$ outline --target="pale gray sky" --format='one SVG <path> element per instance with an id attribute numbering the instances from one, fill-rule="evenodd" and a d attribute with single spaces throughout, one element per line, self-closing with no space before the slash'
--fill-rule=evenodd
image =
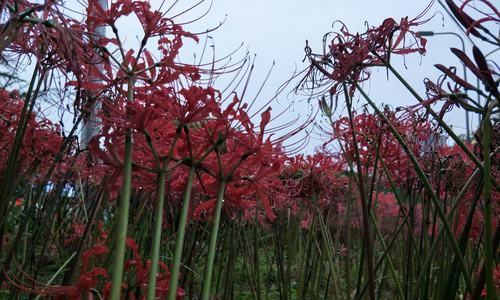
<path id="1" fill-rule="evenodd" d="M 303 63 L 305 40 L 308 40 L 313 51 L 321 52 L 322 35 L 331 30 L 332 21 L 341 20 L 353 32 L 365 30 L 365 20 L 369 25 L 378 26 L 385 18 L 392 17 L 397 21 L 406 16 L 413 18 L 425 9 L 430 1 L 424 0 L 414 1 L 392 0 L 311 1 L 279 0 L 255 0 L 251 1 L 235 0 L 214 0 L 210 14 L 202 21 L 194 25 L 201 30 L 211 25 L 215 25 L 227 15 L 226 23 L 212 34 L 218 53 L 226 53 L 238 46 L 240 42 L 244 42 L 252 52 L 257 54 L 256 75 L 251 83 L 257 87 L 272 63 L 276 62 L 271 78 L 260 100 L 264 101 L 273 96 L 277 87 L 292 76 L 295 69 L 302 69 L 308 65 Z M 457 59 L 449 51 L 450 47 L 462 48 L 458 37 L 441 35 L 428 38 L 427 53 L 424 57 L 414 54 L 406 57 L 406 70 L 400 58 L 399 69 L 417 90 L 424 96 L 424 89 L 422 81 L 426 76 L 435 80 L 440 73 L 432 64 L 456 65 L 461 75 L 462 71 Z M 380 69 L 373 72 L 372 80 L 364 85 L 376 102 L 397 106 L 415 104 L 416 100 L 392 77 L 387 81 L 386 70 Z M 460 32 L 458 28 L 443 10 L 437 1 L 426 17 L 436 16 L 426 24 L 422 25 L 420 30 Z M 463 111 L 456 110 L 446 115 L 446 120 L 452 123 L 459 133 L 465 133 L 465 117 Z M 304 113 L 308 110 L 302 104 L 296 104 L 294 111 L 290 112 L 289 119 L 298 113 Z M 477 124 L 477 117 L 471 115 L 471 128 L 474 129 Z M 465 39 L 467 52 L 470 53 L 471 44 Z M 282 94 L 279 100 L 286 103 L 287 94 Z M 321 141 L 313 141 L 313 146 Z M 297 101 L 304 97 L 296 97 Z M 473 78 L 471 73 L 468 78 Z"/>

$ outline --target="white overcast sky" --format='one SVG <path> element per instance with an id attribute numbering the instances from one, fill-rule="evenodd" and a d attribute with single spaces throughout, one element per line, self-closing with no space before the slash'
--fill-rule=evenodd
<path id="1" fill-rule="evenodd" d="M 197 32 L 218 26 L 221 21 L 226 20 L 222 26 L 209 34 L 214 40 L 216 56 L 220 57 L 231 52 L 244 42 L 244 48 L 234 56 L 239 57 L 247 50 L 257 55 L 255 69 L 246 98 L 250 101 L 256 93 L 273 62 L 276 63 L 270 78 L 259 98 L 256 107 L 272 98 L 279 86 L 289 79 L 295 71 L 307 67 L 307 62 L 303 63 L 305 42 L 308 40 L 313 52 L 321 52 L 322 38 L 325 33 L 331 30 L 333 21 L 340 20 L 353 32 L 365 30 L 365 21 L 372 26 L 378 26 L 385 18 L 392 17 L 397 21 L 406 16 L 413 18 L 425 9 L 429 0 L 351 0 L 347 1 L 335 0 L 314 0 L 308 1 L 286 0 L 214 0 L 205 2 L 189 13 L 179 18 L 178 21 L 187 21 L 203 13 L 212 5 L 207 15 L 195 23 L 186 25 L 185 30 Z M 426 56 L 410 55 L 406 58 L 406 70 L 400 60 L 399 69 L 413 86 L 424 96 L 423 80 L 426 76 L 435 80 L 440 73 L 434 69 L 433 64 L 455 65 L 461 68 L 457 60 L 449 51 L 449 47 L 461 48 L 459 38 L 452 36 L 436 36 L 428 38 L 427 51 Z M 391 75 L 387 82 L 386 70 L 373 71 L 372 80 L 364 85 L 376 103 L 390 105 L 394 107 L 417 103 Z M 303 96 L 295 96 L 288 93 L 290 88 L 277 99 L 279 103 L 272 103 L 274 114 L 278 113 L 292 101 L 297 103 L 281 117 L 281 122 L 292 119 L 299 115 L 305 115 L 309 110 Z M 435 15 L 431 21 L 421 26 L 420 30 L 461 32 L 436 1 L 427 17 Z M 120 23 L 122 36 L 126 36 L 128 41 L 137 41 L 142 32 L 133 21 Z M 465 132 L 464 112 L 456 110 L 445 117 L 460 134 Z M 185 56 L 192 58 L 193 53 L 200 54 L 203 42 L 197 45 L 188 43 L 183 51 Z M 182 11 L 198 1 L 186 1 L 180 0 L 171 13 Z M 319 135 L 314 135 L 308 150 L 321 143 Z M 152 8 L 158 8 L 163 0 L 151 0 Z M 472 128 L 477 125 L 477 116 L 471 116 Z M 470 53 L 471 44 L 465 38 L 467 52 Z M 173 1 L 166 1 L 165 6 Z"/>

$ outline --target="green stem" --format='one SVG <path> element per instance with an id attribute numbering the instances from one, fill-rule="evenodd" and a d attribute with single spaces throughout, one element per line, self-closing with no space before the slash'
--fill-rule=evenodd
<path id="1" fill-rule="evenodd" d="M 126 247 L 127 229 L 129 214 L 129 209 L 131 194 L 132 162 L 132 132 L 130 128 L 128 128 L 125 133 L 125 146 L 123 174 L 123 181 L 120 198 L 116 237 L 115 257 L 113 263 L 111 284 L 112 283 L 109 300 L 119 300 L 120 298 L 121 288 L 123 276 L 124 263 Z M 128 81 L 128 92 L 127 101 L 132 103 L 134 95 L 134 81 L 131 76 Z"/>
<path id="2" fill-rule="evenodd" d="M 260 274 L 260 270 L 259 265 L 260 262 L 259 257 L 259 247 L 258 230 L 257 223 L 252 226 L 253 228 L 253 246 L 254 254 L 253 252 L 254 266 L 254 270 L 256 285 L 256 292 L 257 300 L 261 300 Z"/>
<path id="3" fill-rule="evenodd" d="M 484 168 L 483 172 L 484 184 L 483 188 L 485 205 L 484 203 L 484 216 L 485 222 L 484 237 L 485 267 L 486 288 L 487 294 L 487 300 L 496 299 L 495 294 L 495 289 L 493 279 L 493 267 L 494 263 L 493 254 L 492 223 L 492 207 L 491 203 L 492 197 L 492 185 L 490 149 L 491 145 L 491 134 L 492 132 L 489 117 L 490 111 L 489 109 L 487 114 L 483 119 L 482 127 L 483 137 L 483 146 Z"/>
<path id="4" fill-rule="evenodd" d="M 310 265 L 310 261 L 312 249 L 316 237 L 315 235 L 317 230 L 316 227 L 316 214 L 313 214 L 311 224 L 308 231 L 306 244 L 304 245 L 304 249 L 302 249 L 306 252 L 301 254 L 299 265 L 299 278 L 298 282 L 297 295 L 298 295 L 297 299 L 306 299 L 307 292 L 308 274 Z"/>
<path id="5" fill-rule="evenodd" d="M 182 209 L 178 229 L 175 249 L 169 287 L 168 300 L 176 300 L 178 281 L 180 267 L 186 228 L 188 211 L 189 211 L 189 206 L 194 178 L 195 170 L 194 164 L 190 169 L 184 194 Z"/>
<path id="6" fill-rule="evenodd" d="M 153 239 L 151 263 L 151 267 L 149 275 L 149 283 L 147 293 L 147 300 L 155 299 L 156 293 L 156 288 L 161 242 L 161 237 L 163 218 L 163 213 L 165 193 L 165 183 L 167 171 L 163 166 L 153 145 L 152 140 L 148 133 L 144 131 L 148 145 L 154 156 L 157 166 L 160 171 L 158 175 L 158 197 L 157 208 L 155 218 L 154 236 Z M 167 167 L 170 160 L 179 135 L 179 128 L 171 146 L 166 160 L 164 164 Z M 177 290 L 175 286 L 173 290 Z M 178 267 L 177 272 L 178 274 Z"/>
<path id="7" fill-rule="evenodd" d="M 152 248 L 151 267 L 149 275 L 149 281 L 147 293 L 147 300 L 151 300 L 155 299 L 155 296 L 158 268 L 161 240 L 162 222 L 165 193 L 165 188 L 166 172 L 161 170 L 158 176 L 158 194 L 156 211 L 155 218 L 155 222 L 153 242 Z"/>
<path id="8" fill-rule="evenodd" d="M 76 256 L 77 252 L 74 252 L 63 264 L 55 273 L 49 280 L 45 285 L 45 288 L 49 287 L 52 283 L 58 276 L 60 274 L 61 274 L 70 261 Z M 40 293 L 38 296 L 36 296 L 34 300 L 36 300 L 40 299 L 41 295 Z"/>
<path id="9" fill-rule="evenodd" d="M 420 272 L 413 289 L 411 292 L 413 294 L 408 298 L 414 300 L 419 299 L 419 291 L 421 287 L 424 283 L 428 270 L 431 266 L 432 260 L 436 258 L 436 251 L 441 239 L 442 239 L 445 232 L 443 229 L 438 234 L 431 246 L 429 252 L 424 261 L 420 270 Z"/>
<path id="10" fill-rule="evenodd" d="M 389 269 L 390 273 L 395 285 L 396 285 L 396 289 L 398 293 L 401 298 L 399 299 L 405 299 L 404 294 L 402 289 L 401 284 L 396 273 L 394 265 L 390 254 L 389 253 L 388 252 L 386 256 L 385 255 L 386 265 Z M 374 226 L 375 232 L 380 241 L 382 248 L 384 252 L 388 251 L 384 238 L 380 230 L 376 219 L 372 211 L 370 211 L 370 215 L 371 221 L 372 221 Z M 382 286 L 379 288 L 382 289 Z"/>
<path id="11" fill-rule="evenodd" d="M 45 72 L 42 72 L 38 80 L 37 86 L 35 87 L 36 80 L 40 72 L 40 66 L 38 61 L 35 66 L 21 113 L 17 126 L 14 139 L 13 145 L 8 157 L 4 174 L 1 174 L 4 181 L 0 189 L 0 227 L 2 227 L 9 207 L 9 195 L 14 184 L 16 166 L 19 154 L 30 117 L 32 111 L 41 85 L 43 82 Z"/>
<path id="12" fill-rule="evenodd" d="M 210 289 L 214 263 L 215 257 L 217 238 L 219 227 L 220 220 L 226 181 L 223 179 L 220 183 L 214 215 L 210 239 L 208 256 L 202 291 L 201 300 L 208 300 L 210 295 Z"/>
<path id="13" fill-rule="evenodd" d="M 415 252 L 418 257 L 420 262 L 420 258 L 416 247 L 417 243 L 417 241 L 415 235 L 413 231 L 414 230 L 410 223 L 408 222 L 409 216 L 407 212 L 405 212 L 402 197 L 399 192 L 393 180 L 386 164 L 382 158 L 381 160 L 381 164 L 383 168 L 384 172 L 384 173 L 390 184 L 393 193 L 400 208 L 400 212 L 402 213 L 403 220 L 402 224 L 408 227 L 408 229 L 407 233 L 409 234 L 409 238 L 411 239 L 411 243 L 414 247 Z"/>
<path id="14" fill-rule="evenodd" d="M 348 191 L 345 198 L 346 200 L 345 226 L 346 249 L 347 248 L 345 264 L 346 282 L 346 292 L 345 299 L 350 300 L 352 292 L 351 289 L 351 257 L 351 220 L 350 215 L 351 217 L 352 203 L 352 189 L 353 191 L 352 184 L 353 186 L 352 180 L 352 176 L 349 176 Z M 352 166 L 350 172 L 352 175 Z"/>
<path id="15" fill-rule="evenodd" d="M 375 110 L 377 114 L 381 116 L 388 125 L 388 129 L 389 129 L 410 159 L 415 170 L 419 178 L 429 193 L 434 206 L 443 225 L 446 234 L 452 246 L 454 253 L 458 259 L 463 276 L 467 286 L 467 290 L 472 291 L 472 284 L 467 269 L 464 258 L 461 252 L 442 207 L 437 195 L 433 191 L 432 186 L 420 165 L 417 159 L 410 149 L 409 149 L 404 140 L 387 118 L 358 84 L 356 84 L 356 87 L 367 101 L 371 107 Z M 482 166 L 480 161 L 477 166 Z"/>
<path id="16" fill-rule="evenodd" d="M 354 124 L 351 99 L 348 95 L 346 86 L 344 83 L 344 93 L 347 106 L 350 126 L 352 133 L 352 140 L 356 158 L 356 162 L 359 193 L 361 202 L 363 231 L 363 242 L 366 248 L 367 268 L 370 300 L 375 300 L 375 274 L 373 268 L 373 259 L 374 253 L 370 229 L 369 216 L 370 204 L 366 198 L 366 190 L 364 186 L 364 180 L 362 171 L 362 167 L 356 133 Z"/>
<path id="17" fill-rule="evenodd" d="M 334 247 L 332 239 L 329 231 L 321 213 L 319 209 L 320 208 L 316 208 L 316 213 L 319 220 L 319 224 L 325 249 L 325 254 L 327 258 L 327 262 L 332 276 L 333 294 L 333 299 L 340 299 L 339 293 L 340 285 L 336 279 L 340 277 L 338 272 L 336 268 L 334 254 Z M 317 198 L 317 194 L 313 194 L 313 198 Z"/>
<path id="18" fill-rule="evenodd" d="M 430 106 L 429 104 L 425 104 L 425 100 L 418 94 L 400 74 L 387 62 L 384 63 L 387 67 L 406 88 L 421 104 L 423 104 L 427 112 L 434 117 L 434 118 L 439 124 L 459 146 L 474 162 L 477 166 L 483 169 L 483 165 L 482 165 L 480 160 L 470 151 L 464 143 L 455 133 Z M 384 61 L 383 58 L 379 57 Z"/>

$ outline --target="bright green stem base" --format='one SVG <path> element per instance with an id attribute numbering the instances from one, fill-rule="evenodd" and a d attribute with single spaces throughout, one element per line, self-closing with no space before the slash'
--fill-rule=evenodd
<path id="1" fill-rule="evenodd" d="M 115 255 L 113 264 L 111 283 L 112 283 L 109 300 L 120 300 L 121 287 L 123 278 L 124 263 L 126 248 L 127 229 L 128 223 L 131 192 L 132 166 L 132 133 L 131 129 L 127 129 L 125 135 L 123 178 L 123 183 L 121 191 L 118 215 Z M 134 80 L 131 76 L 128 81 L 128 90 L 127 101 L 132 102 L 134 98 Z"/>
<path id="2" fill-rule="evenodd" d="M 176 244 L 174 255 L 174 260 L 170 278 L 169 291 L 168 296 L 168 300 L 175 300 L 176 298 L 178 282 L 179 273 L 183 248 L 187 218 L 193 183 L 195 171 L 195 167 L 191 166 L 189 173 L 183 200 L 182 210 L 179 222 L 179 226 L 177 235 Z"/>
<path id="3" fill-rule="evenodd" d="M 126 252 L 126 245 L 127 229 L 129 213 L 129 208 L 131 192 L 132 162 L 132 139 L 131 132 L 127 131 L 125 139 L 125 153 L 124 166 L 123 183 L 120 198 L 118 216 L 115 255 L 113 263 L 112 276 L 112 284 L 109 299 L 112 300 L 119 300 L 120 298 L 121 287 L 123 276 L 125 252 Z"/>
<path id="4" fill-rule="evenodd" d="M 206 268 L 203 285 L 202 291 L 201 300 L 208 300 L 210 296 L 210 290 L 215 256 L 217 239 L 219 227 L 224 194 L 226 181 L 222 180 L 220 183 L 217 199 L 216 207 L 214 212 L 214 216 L 210 239 L 209 249 Z"/>
<path id="5" fill-rule="evenodd" d="M 155 295 L 158 269 L 161 240 L 162 222 L 165 193 L 165 187 L 166 173 L 165 171 L 161 171 L 158 176 L 158 198 L 155 217 L 155 222 L 153 242 L 152 251 L 151 263 L 151 267 L 149 275 L 149 281 L 147 293 L 147 300 L 151 300 L 155 299 Z"/>

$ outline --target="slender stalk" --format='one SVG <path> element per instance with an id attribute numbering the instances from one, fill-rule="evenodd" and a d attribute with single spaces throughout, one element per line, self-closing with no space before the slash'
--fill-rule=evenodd
<path id="1" fill-rule="evenodd" d="M 76 249 L 76 254 L 75 259 L 71 260 L 70 264 L 66 270 L 62 281 L 62 285 L 69 285 L 75 274 L 75 270 L 79 260 L 80 255 L 84 248 L 84 243 L 89 235 L 91 231 L 92 225 L 93 225 L 102 202 L 103 194 L 104 188 L 105 190 L 104 184 L 101 184 L 98 189 L 98 191 L 94 196 L 96 200 L 92 203 L 91 212 L 84 231 L 83 236 L 81 236 L 77 244 Z"/>
<path id="2" fill-rule="evenodd" d="M 0 187 L 0 228 L 2 228 L 4 220 L 5 221 L 9 205 L 9 197 L 12 187 L 14 184 L 16 164 L 23 141 L 29 119 L 35 103 L 41 85 L 45 74 L 43 70 L 40 75 L 40 66 L 38 61 L 35 66 L 21 113 L 17 126 L 14 139 L 13 145 L 8 157 L 4 174 L 1 174 L 4 182 Z M 37 82 L 37 85 L 35 88 L 35 82 Z"/>
<path id="3" fill-rule="evenodd" d="M 304 251 L 306 252 L 302 254 L 299 265 L 299 273 L 298 287 L 297 291 L 298 299 L 305 299 L 307 294 L 307 287 L 309 276 L 309 271 L 312 248 L 314 243 L 316 230 L 316 218 L 314 213 L 307 235 L 307 240 L 304 246 Z"/>
<path id="4" fill-rule="evenodd" d="M 402 222 L 395 231 L 393 236 L 389 242 L 384 248 L 385 248 L 381 255 L 379 257 L 375 265 L 375 270 L 378 270 L 382 265 L 385 261 L 387 256 L 390 252 L 392 248 L 395 244 L 397 237 L 399 236 L 405 226 Z M 362 299 L 362 297 L 368 287 L 368 286 L 367 282 L 360 290 L 357 295 L 356 299 Z M 403 219 L 408 219 L 410 215 L 406 215 Z M 406 220 L 402 221 L 405 222 Z"/>
<path id="5" fill-rule="evenodd" d="M 386 263 L 386 267 L 388 267 L 392 278 L 396 287 L 396 289 L 399 295 L 400 299 L 405 299 L 401 284 L 396 273 L 394 265 L 391 256 L 388 251 L 387 248 L 384 238 L 378 226 L 377 220 L 376 219 L 372 211 L 370 211 L 370 216 L 374 226 L 375 232 L 380 241 L 382 248 L 385 253 L 387 250 L 387 254 L 385 257 Z M 384 288 L 381 285 L 380 289 Z"/>
<path id="6" fill-rule="evenodd" d="M 351 250 L 352 252 L 351 245 L 351 216 L 350 218 L 352 207 L 352 198 L 351 200 L 353 185 L 352 180 L 352 176 L 349 176 L 348 191 L 345 198 L 346 200 L 345 226 L 346 249 L 347 248 L 345 265 L 346 287 L 346 292 L 345 299 L 350 300 L 352 292 L 351 290 L 352 286 L 351 279 Z M 350 172 L 352 173 L 352 168 Z"/>
<path id="7" fill-rule="evenodd" d="M 477 282 L 473 292 L 471 295 L 471 299 L 480 299 L 484 284 L 485 278 L 485 263 L 483 263 L 483 265 L 480 270 Z M 496 226 L 495 236 L 494 234 L 492 249 L 493 251 L 499 247 L 500 239 L 500 226 Z"/>
<path id="8" fill-rule="evenodd" d="M 464 143 L 446 123 L 439 116 L 430 106 L 429 104 L 425 104 L 425 101 L 395 69 L 394 69 L 390 63 L 385 62 L 383 58 L 379 56 L 388 68 L 405 87 L 421 104 L 423 104 L 427 112 L 434 117 L 434 118 L 439 124 L 449 135 L 455 142 L 474 162 L 477 166 L 483 169 L 483 166 L 481 162 L 467 147 Z"/>
<path id="9" fill-rule="evenodd" d="M 57 278 L 59 274 L 61 274 L 67 265 L 76 255 L 78 253 L 74 252 L 63 264 L 54 274 L 45 285 L 45 289 L 46 288 L 51 285 L 52 282 Z M 36 300 L 40 299 L 41 295 L 37 295 L 34 300 Z"/>
<path id="10" fill-rule="evenodd" d="M 348 95 L 347 89 L 344 83 L 344 90 L 349 116 L 349 121 L 352 133 L 353 145 L 355 151 L 358 180 L 359 193 L 360 195 L 362 209 L 363 235 L 363 242 L 366 248 L 367 256 L 367 268 L 370 299 L 375 300 L 375 288 L 373 264 L 373 248 L 369 222 L 369 204 L 366 198 L 366 191 L 364 186 L 364 182 L 362 170 L 362 166 L 360 160 L 360 155 L 357 140 L 351 106 L 351 100 Z"/>
<path id="11" fill-rule="evenodd" d="M 491 203 L 492 197 L 492 185 L 490 149 L 492 143 L 491 138 L 492 130 L 489 117 L 490 109 L 487 114 L 483 119 L 482 125 L 483 139 L 483 153 L 484 161 L 483 180 L 484 178 L 483 192 L 485 204 L 484 205 L 484 220 L 485 218 L 484 241 L 485 265 L 486 291 L 487 291 L 487 300 L 496 299 L 493 278 L 493 270 L 494 260 L 492 244 L 493 244 L 492 227 L 492 207 Z"/>
<path id="12" fill-rule="evenodd" d="M 325 249 L 325 254 L 327 258 L 327 262 L 330 269 L 329 271 L 333 278 L 332 282 L 333 286 L 333 299 L 340 299 L 339 293 L 340 289 L 340 285 L 336 279 L 339 278 L 338 273 L 334 260 L 334 247 L 332 239 L 329 231 L 321 213 L 317 207 L 316 212 L 318 216 L 320 228 Z M 317 197 L 314 193 L 313 197 L 315 198 Z"/>
<path id="13" fill-rule="evenodd" d="M 289 289 L 287 283 L 284 279 L 284 257 L 282 248 L 283 244 L 282 240 L 280 238 L 280 231 L 277 224 L 273 222 L 273 238 L 275 246 L 277 274 L 277 278 L 278 288 L 280 296 L 280 299 L 288 300 L 288 294 Z"/>
<path id="14" fill-rule="evenodd" d="M 442 207 L 437 195 L 433 192 L 432 186 L 415 156 L 406 144 L 401 136 L 382 112 L 378 108 L 368 95 L 364 91 L 360 86 L 356 84 L 357 88 L 373 109 L 387 122 L 389 129 L 410 159 L 415 170 L 419 178 L 422 182 L 431 197 L 431 199 L 438 215 L 443 225 L 446 234 L 453 249 L 454 253 L 458 258 L 461 270 L 468 290 L 472 291 L 472 285 L 464 258 L 461 252 Z M 478 166 L 482 166 L 481 162 L 479 162 Z"/>
<path id="15" fill-rule="evenodd" d="M 175 300 L 176 298 L 178 282 L 179 273 L 182 255 L 186 227 L 192 188 L 194 179 L 195 171 L 195 167 L 193 164 L 190 168 L 187 181 L 186 186 L 184 193 L 182 209 L 179 221 L 176 243 L 173 261 L 173 265 L 171 273 L 169 287 L 168 300 Z"/>
<path id="16" fill-rule="evenodd" d="M 253 248 L 254 270 L 256 285 L 256 292 L 257 300 L 261 299 L 260 275 L 260 270 L 259 266 L 260 262 L 259 257 L 259 243 L 257 222 L 252 226 L 253 230 Z"/>
<path id="17" fill-rule="evenodd" d="M 123 177 L 118 214 L 115 255 L 113 263 L 111 283 L 112 283 L 109 299 L 112 300 L 119 300 L 120 298 L 121 288 L 123 276 L 124 263 L 126 247 L 127 229 L 129 214 L 129 209 L 131 194 L 132 162 L 132 132 L 130 128 L 127 128 L 125 134 L 125 149 L 124 158 Z M 132 102 L 134 97 L 134 80 L 131 76 L 128 81 L 128 94 L 127 98 L 128 102 Z"/>
<path id="18" fill-rule="evenodd" d="M 165 188 L 166 172 L 161 170 L 158 176 L 158 194 L 156 211 L 155 216 L 155 224 L 153 236 L 153 240 L 151 262 L 151 266 L 149 276 L 149 282 L 147 292 L 147 300 L 155 299 L 155 295 L 158 269 L 161 240 L 162 222 L 165 193 Z"/>
<path id="19" fill-rule="evenodd" d="M 397 201 L 401 211 L 404 218 L 402 224 L 407 225 L 408 229 L 407 233 L 409 234 L 409 238 L 412 240 L 412 244 L 416 247 L 417 243 L 415 235 L 413 231 L 413 229 L 410 223 L 408 222 L 409 216 L 405 211 L 403 208 L 404 207 L 400 194 L 397 189 L 396 185 L 392 179 L 391 175 L 386 164 L 382 158 L 381 160 L 381 164 L 383 168 L 384 172 L 385 175 L 389 182 L 394 195 Z"/>
<path id="20" fill-rule="evenodd" d="M 201 300 L 208 300 L 210 296 L 210 291 L 213 268 L 215 257 L 217 238 L 219 227 L 224 194 L 226 182 L 224 178 L 220 183 L 214 215 L 208 251 L 208 255 L 205 274 L 204 279 L 202 290 Z"/>
<path id="21" fill-rule="evenodd" d="M 255 279 L 254 274 L 254 269 L 252 264 L 252 260 L 248 243 L 248 241 L 246 233 L 244 228 L 239 236 L 237 247 L 241 248 L 242 252 L 242 258 L 243 269 L 247 278 L 248 278 L 248 283 L 253 299 L 257 299 L 257 291 Z M 225 282 L 224 284 L 225 288 L 221 299 L 230 299 L 225 295 L 230 294 L 225 290 L 230 289 L 229 285 L 234 285 L 233 281 L 228 272 L 224 278 Z M 233 259 L 231 262 L 228 257 L 227 263 L 229 264 L 226 268 L 232 272 L 233 267 L 235 258 L 234 259 L 235 254 L 230 251 L 229 256 L 233 255 Z M 222 251 L 221 256 L 221 262 L 224 261 L 223 258 L 225 251 Z M 236 247 L 231 247 L 232 249 Z"/>
<path id="22" fill-rule="evenodd" d="M 436 257 L 436 255 L 435 254 L 440 241 L 443 237 L 446 231 L 442 230 L 438 233 L 438 234 L 429 250 L 429 253 L 425 259 L 420 270 L 420 273 L 414 285 L 414 287 L 411 292 L 413 294 L 408 298 L 414 300 L 420 299 L 419 298 L 419 291 L 425 280 L 427 272 L 429 269 L 431 265 L 432 261 L 432 259 Z"/>
<path id="23" fill-rule="evenodd" d="M 224 238 L 224 242 L 221 248 L 221 258 L 218 265 L 219 273 L 225 270 L 223 278 L 222 299 L 230 299 L 233 295 L 234 288 L 236 281 L 234 276 L 233 276 L 239 249 L 241 248 L 243 256 L 243 263 L 245 267 L 254 299 L 257 299 L 257 293 L 256 288 L 251 287 L 256 285 L 251 283 L 253 278 L 246 267 L 246 257 L 249 256 L 249 249 L 248 240 L 246 237 L 246 233 L 243 227 L 243 234 L 239 234 L 236 229 L 236 224 L 231 224 L 225 231 Z M 222 256 L 227 256 L 227 258 L 223 260 Z M 253 267 L 251 272 L 254 273 Z M 240 239 L 236 239 L 239 235 Z M 219 276 L 220 279 L 223 276 Z M 249 264 L 251 264 L 250 260 Z"/>

